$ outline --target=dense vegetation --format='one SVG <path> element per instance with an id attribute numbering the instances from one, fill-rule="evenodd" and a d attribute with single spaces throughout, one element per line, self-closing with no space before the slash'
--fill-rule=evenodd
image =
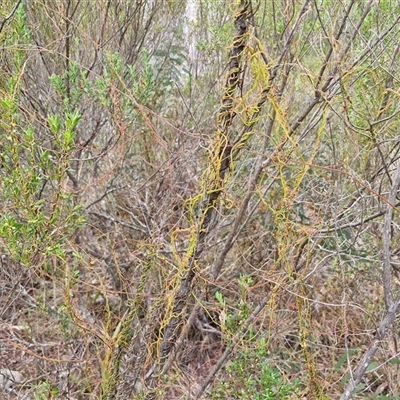
<path id="1" fill-rule="evenodd" d="M 400 172 L 399 103 L 400 2 L 393 0 L 309 0 L 293 1 L 231 0 L 7 0 L 0 2 L 0 324 L 0 391 L 2 399 L 299 399 L 400 398 L 400 381 L 397 315 L 400 304 L 399 201 Z"/>

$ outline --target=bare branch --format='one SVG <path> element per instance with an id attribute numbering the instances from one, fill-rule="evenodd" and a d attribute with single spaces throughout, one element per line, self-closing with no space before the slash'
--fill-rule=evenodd
<path id="1" fill-rule="evenodd" d="M 400 163 L 398 163 L 395 178 L 389 195 L 387 208 L 385 216 L 385 221 L 383 235 L 383 285 L 386 309 L 388 310 L 393 305 L 393 301 L 391 291 L 391 259 L 390 246 L 392 223 L 393 212 L 393 208 L 391 205 L 395 202 L 398 191 L 400 184 Z"/>
<path id="2" fill-rule="evenodd" d="M 367 369 L 386 334 L 387 330 L 391 327 L 396 317 L 397 312 L 400 305 L 400 297 L 393 301 L 391 290 L 391 259 L 390 246 L 393 210 L 392 205 L 395 201 L 400 184 L 400 164 L 399 162 L 396 172 L 395 178 L 389 195 L 385 218 L 383 237 L 383 286 L 386 309 L 386 313 L 371 344 L 359 362 L 352 377 L 340 400 L 347 400 L 351 398 L 357 386 L 361 381 Z"/>
<path id="3" fill-rule="evenodd" d="M 400 296 L 390 307 L 382 320 L 380 325 L 376 333 L 374 338 L 368 348 L 359 362 L 350 381 L 342 395 L 340 400 L 347 400 L 351 399 L 357 386 L 365 374 L 368 367 L 377 351 L 382 340 L 384 339 L 387 332 L 394 322 L 400 305 Z"/>
<path id="4" fill-rule="evenodd" d="M 242 328 L 236 333 L 232 339 L 231 344 L 227 346 L 225 350 L 208 374 L 204 381 L 203 381 L 194 398 L 196 400 L 200 399 L 207 387 L 214 378 L 220 369 L 224 366 L 234 349 L 234 345 L 239 342 L 239 339 L 245 334 L 256 318 L 265 307 L 269 301 L 273 292 L 272 289 L 271 293 L 264 297 L 258 305 L 244 323 Z"/>
<path id="5" fill-rule="evenodd" d="M 0 33 L 1 33 L 6 23 L 13 17 L 17 10 L 19 6 L 22 2 L 22 0 L 18 0 L 13 9 L 10 13 L 9 15 L 4 18 L 0 20 Z"/>

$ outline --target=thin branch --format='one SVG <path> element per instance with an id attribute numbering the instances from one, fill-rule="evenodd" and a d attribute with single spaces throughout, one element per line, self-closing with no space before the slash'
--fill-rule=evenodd
<path id="1" fill-rule="evenodd" d="M 206 389 L 210 383 L 214 378 L 218 372 L 225 364 L 227 360 L 230 356 L 234 349 L 235 344 L 245 335 L 249 328 L 253 323 L 255 319 L 261 312 L 265 307 L 269 301 L 274 290 L 273 290 L 266 296 L 265 296 L 245 322 L 242 328 L 235 334 L 230 343 L 226 348 L 224 352 L 220 357 L 208 374 L 204 381 L 203 381 L 194 398 L 196 400 L 200 399 Z"/>
<path id="2" fill-rule="evenodd" d="M 149 378 L 149 389 L 145 398 L 149 400 L 155 397 L 154 387 L 175 345 L 180 333 L 184 309 L 191 291 L 197 262 L 205 247 L 205 242 L 216 210 L 215 206 L 223 189 L 223 182 L 230 170 L 232 159 L 232 146 L 228 144 L 228 139 L 229 128 L 235 115 L 233 99 L 238 86 L 244 47 L 246 43 L 249 26 L 249 17 L 252 13 L 251 0 L 241 0 L 235 19 L 235 25 L 236 31 L 229 57 L 228 74 L 222 98 L 222 104 L 218 115 L 216 136 L 217 142 L 211 162 L 216 158 L 214 177 L 205 184 L 206 193 L 200 214 L 199 229 L 196 238 L 196 247 L 188 252 L 188 258 L 183 276 L 175 295 L 170 317 L 164 331 L 157 362 L 151 367 L 146 377 Z"/>
<path id="3" fill-rule="evenodd" d="M 398 191 L 400 184 L 400 163 L 399 163 L 396 170 L 395 180 L 394 181 L 388 199 L 389 203 L 386 210 L 384 227 L 383 236 L 383 284 L 384 294 L 386 309 L 389 310 L 393 303 L 391 292 L 391 262 L 390 245 L 392 225 L 393 211 L 393 207 L 389 204 L 393 204 L 395 202 Z"/>
<path id="4" fill-rule="evenodd" d="M 359 362 L 357 367 L 351 379 L 341 397 L 340 400 L 347 400 L 351 399 L 354 393 L 356 388 L 365 374 L 368 367 L 376 353 L 382 340 L 384 339 L 387 332 L 394 322 L 400 305 L 400 297 L 396 299 L 395 303 L 391 305 L 386 314 L 382 320 L 380 325 L 370 345 Z"/>
<path id="5" fill-rule="evenodd" d="M 2 19 L 1 18 L 0 25 L 0 33 L 1 33 L 7 21 L 8 21 L 13 17 L 21 3 L 22 3 L 22 0 L 18 0 L 12 11 L 11 11 L 9 15 Z"/>
<path id="6" fill-rule="evenodd" d="M 356 0 L 353 0 L 348 7 L 342 20 L 342 22 L 337 33 L 330 44 L 330 48 L 325 57 L 325 59 L 319 72 L 316 87 L 318 89 L 321 83 L 323 76 L 328 65 L 330 59 L 333 53 L 334 43 L 338 41 L 343 33 L 352 8 Z M 322 27 L 323 25 L 317 3 L 315 4 L 318 18 Z"/>
<path id="7" fill-rule="evenodd" d="M 391 262 L 390 245 L 393 211 L 393 206 L 400 184 L 400 162 L 396 171 L 395 179 L 390 192 L 385 216 L 385 220 L 383 236 L 383 286 L 386 309 L 386 313 L 369 347 L 359 362 L 355 371 L 340 400 L 348 400 L 352 397 L 357 386 L 365 374 L 368 367 L 376 353 L 379 347 L 380 343 L 384 338 L 388 330 L 394 322 L 400 305 L 400 295 L 394 302 L 391 293 Z"/>

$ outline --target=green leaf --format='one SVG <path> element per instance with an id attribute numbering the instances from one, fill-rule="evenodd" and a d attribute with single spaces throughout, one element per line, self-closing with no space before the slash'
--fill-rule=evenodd
<path id="1" fill-rule="evenodd" d="M 81 116 L 78 111 L 75 110 L 73 113 L 67 113 L 66 116 L 66 131 L 74 131 L 77 125 L 81 119 Z"/>
<path id="2" fill-rule="evenodd" d="M 56 115 L 50 116 L 49 115 L 48 120 L 50 127 L 51 131 L 55 134 L 58 134 L 61 130 L 62 125 L 60 117 L 58 114 L 54 114 Z"/>
<path id="3" fill-rule="evenodd" d="M 26 129 L 25 134 L 25 138 L 28 142 L 32 142 L 34 139 L 34 131 L 32 127 L 30 126 Z"/>
<path id="4" fill-rule="evenodd" d="M 217 291 L 215 294 L 215 296 L 220 305 L 222 305 L 222 307 L 225 303 L 223 297 L 223 295 L 221 293 Z"/>
<path id="5" fill-rule="evenodd" d="M 358 350 L 359 349 L 352 348 L 354 349 L 350 349 L 341 356 L 338 361 L 334 367 L 334 370 L 338 371 L 339 370 L 340 370 L 343 365 L 347 360 L 347 359 L 356 354 L 357 354 Z"/>
<path id="6" fill-rule="evenodd" d="M 371 372 L 371 371 L 376 369 L 381 365 L 378 362 L 374 361 L 372 361 L 368 366 L 366 370 L 366 372 Z"/>

